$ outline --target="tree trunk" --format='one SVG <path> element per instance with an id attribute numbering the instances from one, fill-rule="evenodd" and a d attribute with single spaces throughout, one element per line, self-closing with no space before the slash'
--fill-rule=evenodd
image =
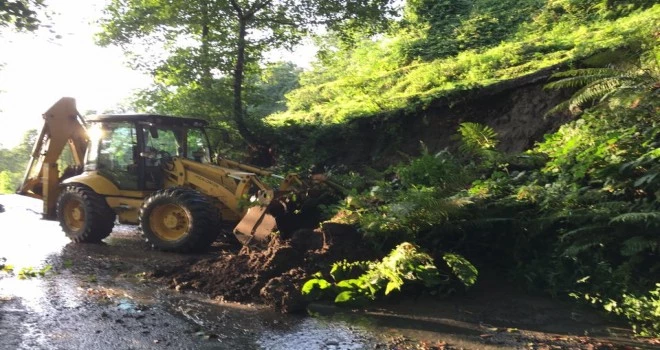
<path id="1" fill-rule="evenodd" d="M 209 36 L 210 32 L 209 23 L 209 13 L 208 4 L 205 0 L 202 3 L 202 22 L 201 45 L 202 63 L 201 61 L 202 69 L 202 79 L 201 83 L 206 92 L 211 91 L 212 87 L 212 77 L 210 64 L 209 49 Z"/>
<path id="2" fill-rule="evenodd" d="M 271 149 L 261 140 L 250 131 L 245 120 L 245 114 L 242 97 L 246 54 L 246 38 L 248 22 L 253 19 L 254 13 L 254 8 L 246 13 L 235 0 L 231 0 L 232 5 L 236 11 L 239 23 L 237 42 L 237 47 L 236 62 L 234 72 L 233 93 L 234 99 L 233 104 L 234 120 L 239 133 L 248 144 L 250 156 L 253 164 L 264 166 L 269 166 L 273 164 L 274 160 L 271 153 Z"/>
<path id="3" fill-rule="evenodd" d="M 236 63 L 234 72 L 233 93 L 234 99 L 233 104 L 234 118 L 238 131 L 250 146 L 254 147 L 258 147 L 259 143 L 255 136 L 251 133 L 246 124 L 245 119 L 242 97 L 242 91 L 244 76 L 246 41 L 246 20 L 242 18 L 239 21 L 239 27 Z"/>

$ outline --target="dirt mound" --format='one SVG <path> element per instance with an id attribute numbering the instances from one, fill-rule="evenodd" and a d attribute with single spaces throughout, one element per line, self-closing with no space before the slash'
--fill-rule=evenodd
<path id="1" fill-rule="evenodd" d="M 340 259 L 361 260 L 374 257 L 374 253 L 364 247 L 359 233 L 351 226 L 333 223 L 325 223 L 321 228 L 314 230 L 298 230 L 289 239 L 275 238 L 270 241 L 266 249 L 258 250 L 243 248 L 239 253 L 225 255 L 218 258 L 202 260 L 191 265 L 181 266 L 168 272 L 160 271 L 156 276 L 169 279 L 171 287 L 180 290 L 190 289 L 205 293 L 228 301 L 247 302 L 262 302 L 278 308 L 284 312 L 294 312 L 303 310 L 306 304 L 300 292 L 301 287 L 311 274 L 326 268 L 332 263 Z"/>

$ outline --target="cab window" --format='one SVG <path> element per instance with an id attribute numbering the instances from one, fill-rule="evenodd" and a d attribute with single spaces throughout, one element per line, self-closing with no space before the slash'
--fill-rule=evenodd
<path id="1" fill-rule="evenodd" d="M 205 163 L 210 162 L 210 158 L 207 140 L 206 136 L 202 130 L 203 129 L 196 129 L 192 128 L 187 130 L 186 141 L 187 151 L 186 158 L 192 160 L 199 161 Z"/>
<path id="2" fill-rule="evenodd" d="M 103 125 L 100 131 L 100 140 L 98 144 L 98 156 L 96 160 L 96 167 L 98 171 L 112 181 L 121 189 L 126 189 L 133 190 L 138 188 L 138 167 L 136 159 L 137 155 L 137 139 L 135 126 L 130 123 L 109 123 Z"/>
<path id="3" fill-rule="evenodd" d="M 145 128 L 145 151 L 156 154 L 158 158 L 179 156 L 182 152 L 182 149 L 175 132 L 172 128 L 149 126 L 151 127 Z"/>

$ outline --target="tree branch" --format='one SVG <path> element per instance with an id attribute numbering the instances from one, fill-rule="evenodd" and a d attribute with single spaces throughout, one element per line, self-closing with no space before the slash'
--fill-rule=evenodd
<path id="1" fill-rule="evenodd" d="M 266 0 L 262 2 L 256 1 L 246 14 L 246 17 L 250 18 L 252 17 L 258 12 L 264 8 L 272 3 L 272 0 Z"/>
<path id="2" fill-rule="evenodd" d="M 257 18 L 253 21 L 255 22 L 266 23 L 273 23 L 288 26 L 297 26 L 296 22 L 283 20 L 268 17 L 264 17 L 262 18 Z"/>
<path id="3" fill-rule="evenodd" d="M 237 0 L 230 0 L 230 2 L 232 6 L 235 10 L 236 11 L 239 18 L 242 19 L 244 18 L 243 11 L 239 4 L 235 1 Z"/>

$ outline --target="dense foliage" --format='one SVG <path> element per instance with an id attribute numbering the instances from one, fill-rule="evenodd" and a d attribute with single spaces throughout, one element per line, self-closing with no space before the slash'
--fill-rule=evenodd
<path id="1" fill-rule="evenodd" d="M 133 105 L 136 110 L 169 115 L 176 115 L 200 118 L 208 120 L 214 128 L 209 131 L 214 142 L 213 150 L 224 156 L 235 157 L 246 156 L 241 147 L 241 139 L 231 120 L 232 109 L 228 107 L 232 102 L 231 80 L 224 78 L 218 78 L 213 80 L 209 87 L 205 87 L 197 82 L 181 85 L 175 82 L 157 80 L 152 87 L 139 92 L 134 98 Z M 260 71 L 246 73 L 246 87 L 244 100 L 246 113 L 246 119 L 256 132 L 260 120 L 272 113 L 285 110 L 284 95 L 299 86 L 299 76 L 301 69 L 289 62 L 277 62 L 264 65 Z"/>
<path id="2" fill-rule="evenodd" d="M 420 1 L 407 1 L 406 15 L 400 25 L 400 29 L 380 40 L 364 39 L 359 45 L 347 48 L 341 45 L 331 45 L 322 52 L 323 60 L 312 70 L 301 77 L 301 88 L 293 91 L 287 97 L 288 111 L 269 117 L 269 122 L 275 125 L 287 125 L 299 123 L 327 124 L 344 122 L 359 117 L 380 117 L 403 111 L 417 112 L 440 98 L 446 97 L 456 99 L 464 92 L 591 56 L 595 53 L 620 47 L 634 49 L 654 41 L 660 18 L 660 5 L 648 8 L 654 2 L 560 1 L 459 1 Z"/>
<path id="3" fill-rule="evenodd" d="M 531 289 L 561 296 L 572 296 L 626 317 L 641 335 L 657 335 L 660 318 L 657 284 L 660 273 L 660 143 L 660 104 L 658 84 L 660 80 L 656 48 L 642 56 L 641 63 L 628 68 L 614 67 L 601 79 L 581 81 L 586 88 L 601 80 L 622 82 L 640 70 L 647 76 L 646 83 L 616 84 L 592 107 L 580 112 L 579 118 L 563 126 L 532 149 L 522 154 L 508 155 L 496 151 L 497 136 L 492 129 L 472 123 L 463 123 L 456 134 L 461 143 L 456 156 L 446 151 L 433 154 L 425 150 L 422 155 L 367 181 L 363 190 L 349 197 L 334 219 L 354 224 L 379 248 L 386 251 L 401 242 L 410 241 L 428 249 L 436 259 L 445 251 L 458 251 L 479 262 L 504 271 Z M 555 75 L 566 80 L 562 83 L 551 83 L 549 87 L 561 86 L 584 72 L 573 71 Z M 588 90 L 579 89 L 569 101 L 574 101 Z"/>
<path id="4" fill-rule="evenodd" d="M 128 53 L 135 68 L 142 69 L 153 75 L 156 81 L 166 88 L 159 92 L 166 97 L 178 94 L 177 89 L 183 89 L 187 97 L 190 90 L 200 103 L 217 104 L 225 101 L 216 99 L 213 90 L 231 91 L 231 116 L 232 125 L 249 144 L 258 145 L 263 142 L 254 134 L 246 120 L 244 101 L 247 73 L 258 71 L 261 59 L 266 52 L 273 49 L 295 46 L 306 33 L 322 26 L 336 30 L 347 28 L 367 28 L 386 21 L 385 16 L 392 10 L 391 0 L 350 1 L 340 0 L 313 0 L 304 2 L 291 0 L 238 0 L 220 1 L 214 0 L 162 1 L 112 0 L 106 8 L 98 41 L 101 45 L 118 44 Z M 161 57 L 143 53 L 144 46 L 157 46 Z"/>
<path id="5" fill-rule="evenodd" d="M 451 293 L 459 285 L 469 287 L 476 283 L 478 272 L 472 264 L 460 255 L 447 253 L 443 257 L 445 267 L 444 271 L 439 270 L 432 257 L 421 251 L 413 244 L 405 242 L 400 244 L 379 262 L 362 261 L 354 262 L 340 261 L 333 264 L 328 274 L 332 278 L 332 283 L 326 280 L 320 272 L 302 286 L 302 293 L 311 299 L 332 299 L 336 304 L 358 305 L 387 296 L 394 292 L 413 286 L 420 287 L 434 295 Z"/>
<path id="6" fill-rule="evenodd" d="M 21 143 L 15 147 L 9 149 L 0 147 L 0 194 L 14 193 L 22 181 L 25 170 L 32 151 L 32 148 L 37 136 L 36 130 L 30 130 L 25 134 Z"/>
<path id="7" fill-rule="evenodd" d="M 44 7 L 44 0 L 0 0 L 0 28 L 5 27 L 20 31 L 22 30 L 33 31 L 37 29 L 40 23 L 37 14 L 37 10 Z"/>

